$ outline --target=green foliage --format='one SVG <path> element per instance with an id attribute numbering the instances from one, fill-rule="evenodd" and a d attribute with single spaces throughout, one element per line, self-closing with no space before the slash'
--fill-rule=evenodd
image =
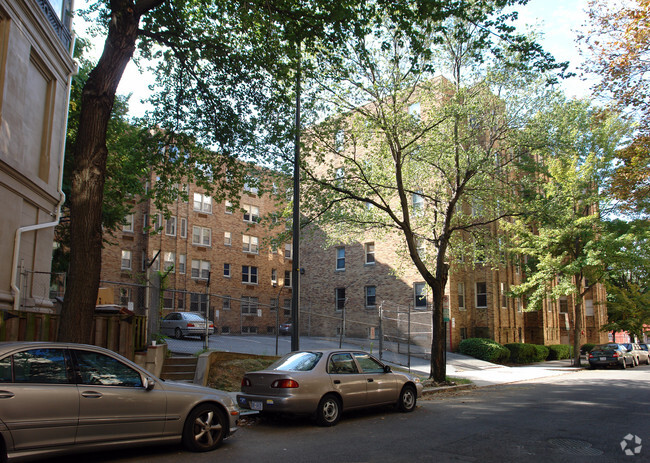
<path id="1" fill-rule="evenodd" d="M 459 349 L 460 353 L 493 363 L 503 363 L 507 362 L 510 356 L 510 352 L 507 348 L 493 340 L 485 338 L 468 338 L 460 342 Z"/>
<path id="2" fill-rule="evenodd" d="M 573 347 L 569 345 L 558 344 L 556 345 L 552 345 L 546 346 L 550 350 L 548 355 L 547 360 L 555 360 L 568 359 L 573 356 Z"/>
<path id="3" fill-rule="evenodd" d="M 597 344 L 589 343 L 584 343 L 580 348 L 580 353 L 583 354 L 590 352 L 596 345 Z"/>
<path id="4" fill-rule="evenodd" d="M 549 348 L 545 346 L 535 344 L 519 343 L 509 343 L 504 346 L 510 351 L 510 361 L 514 363 L 525 364 L 545 361 L 549 354 Z"/>

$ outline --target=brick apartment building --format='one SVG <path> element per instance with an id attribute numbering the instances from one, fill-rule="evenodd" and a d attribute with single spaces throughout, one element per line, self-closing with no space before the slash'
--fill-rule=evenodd
<path id="1" fill-rule="evenodd" d="M 102 285 L 116 289 L 119 305 L 132 307 L 137 313 L 144 308 L 152 272 L 162 273 L 162 316 L 172 311 L 196 311 L 207 313 L 214 322 L 217 333 L 275 333 L 277 323 L 283 323 L 290 318 L 291 284 L 291 242 L 275 247 L 271 245 L 272 232 L 260 222 L 260 218 L 276 211 L 275 200 L 267 194 L 258 194 L 257 188 L 248 188 L 242 192 L 239 208 L 228 202 L 215 203 L 202 189 L 190 184 L 187 188 L 189 201 L 180 199 L 170 205 L 168 217 L 156 210 L 149 201 L 136 205 L 136 212 L 126 219 L 127 223 L 103 250 Z"/>

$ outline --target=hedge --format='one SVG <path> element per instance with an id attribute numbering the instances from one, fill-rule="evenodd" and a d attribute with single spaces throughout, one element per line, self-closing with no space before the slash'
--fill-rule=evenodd
<path id="1" fill-rule="evenodd" d="M 583 344 L 580 349 L 582 355 L 590 352 L 596 345 L 597 344 L 589 343 L 585 343 L 587 344 Z"/>
<path id="2" fill-rule="evenodd" d="M 504 346 L 510 351 L 510 362 L 525 364 L 545 361 L 549 354 L 549 348 L 543 345 L 520 343 L 509 343 Z"/>
<path id="3" fill-rule="evenodd" d="M 549 349 L 549 354 L 547 358 L 549 360 L 555 360 L 568 359 L 573 357 L 573 347 L 569 345 L 559 344 L 551 345 L 547 346 Z"/>
<path id="4" fill-rule="evenodd" d="M 510 355 L 510 351 L 502 345 L 493 340 L 485 338 L 470 338 L 461 341 L 459 347 L 460 353 L 493 363 L 503 363 L 507 361 Z"/>

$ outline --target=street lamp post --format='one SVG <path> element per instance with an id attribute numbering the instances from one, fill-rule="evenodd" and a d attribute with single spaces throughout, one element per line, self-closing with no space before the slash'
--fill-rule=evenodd
<path id="1" fill-rule="evenodd" d="M 291 314 L 292 322 L 291 343 L 291 350 L 295 351 L 299 350 L 300 316 L 299 310 L 300 292 L 300 257 L 299 252 L 300 230 L 300 170 L 299 166 L 300 156 L 300 124 L 301 116 L 300 112 L 301 78 L 301 41 L 297 40 L 297 47 L 296 99 L 295 129 L 293 195 L 293 211 L 292 238 L 293 242 L 292 257 L 292 283 L 293 289 L 292 293 Z"/>

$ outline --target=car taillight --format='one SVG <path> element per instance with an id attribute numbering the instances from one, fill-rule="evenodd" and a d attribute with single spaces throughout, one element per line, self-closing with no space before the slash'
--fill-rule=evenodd
<path id="1" fill-rule="evenodd" d="M 210 323 L 209 326 L 209 328 L 214 328 L 214 324 L 212 323 Z"/>
<path id="2" fill-rule="evenodd" d="M 194 323 L 188 322 L 186 326 L 189 328 L 192 327 L 196 326 L 193 324 Z"/>
<path id="3" fill-rule="evenodd" d="M 589 358 L 594 358 L 594 356 L 591 352 L 589 355 Z"/>
<path id="4" fill-rule="evenodd" d="M 251 385 L 251 383 L 249 379 L 245 377 L 244 377 L 241 382 L 241 386 L 244 387 L 250 387 Z"/>
<path id="5" fill-rule="evenodd" d="M 618 352 L 614 352 L 612 356 L 615 357 L 619 357 L 619 353 Z"/>
<path id="6" fill-rule="evenodd" d="M 299 386 L 297 382 L 297 381 L 289 379 L 280 379 L 282 380 L 277 380 L 272 383 L 271 386 L 273 388 L 298 388 Z"/>

